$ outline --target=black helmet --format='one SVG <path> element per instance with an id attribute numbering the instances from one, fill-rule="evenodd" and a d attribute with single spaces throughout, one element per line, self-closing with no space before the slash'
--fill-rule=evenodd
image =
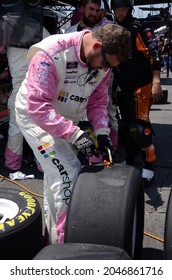
<path id="1" fill-rule="evenodd" d="M 114 9 L 120 7 L 129 7 L 133 8 L 134 4 L 134 0 L 111 0 L 111 9 Z"/>

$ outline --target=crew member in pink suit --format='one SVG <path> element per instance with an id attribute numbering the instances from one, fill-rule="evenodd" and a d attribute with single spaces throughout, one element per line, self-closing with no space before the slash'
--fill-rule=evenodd
<path id="1" fill-rule="evenodd" d="M 15 110 L 15 101 L 16 95 L 20 87 L 22 82 L 25 78 L 28 67 L 28 62 L 26 58 L 28 51 L 28 49 L 26 48 L 7 46 L 6 49 L 9 68 L 12 79 L 12 90 L 9 97 L 8 102 L 8 107 L 10 111 L 10 116 L 8 134 L 8 139 L 5 151 L 5 166 L 9 169 L 13 171 L 20 170 L 22 162 L 23 144 L 23 136 L 18 125 L 16 121 Z M 48 31 L 43 27 L 43 39 L 50 35 Z M 37 162 L 38 171 L 42 171 L 40 164 Z"/>
<path id="2" fill-rule="evenodd" d="M 44 200 L 46 231 L 47 231 L 50 244 L 60 243 L 64 243 L 64 229 L 67 211 L 73 187 L 80 171 L 82 166 L 77 156 L 78 151 L 89 157 L 93 155 L 103 154 L 106 146 L 113 152 L 112 144 L 109 136 L 108 117 L 107 106 L 109 101 L 108 92 L 108 85 L 111 72 L 111 67 L 117 66 L 120 62 L 125 61 L 130 55 L 130 33 L 122 27 L 112 24 L 108 24 L 94 31 L 86 30 L 69 34 L 53 35 L 32 46 L 29 51 L 27 57 L 30 63 L 28 72 L 17 94 L 16 101 L 16 114 L 18 124 L 25 138 L 33 150 L 44 171 Z M 98 150 L 90 136 L 79 128 L 78 123 L 85 116 L 85 112 L 94 129 L 94 132 L 97 138 L 99 148 Z"/>

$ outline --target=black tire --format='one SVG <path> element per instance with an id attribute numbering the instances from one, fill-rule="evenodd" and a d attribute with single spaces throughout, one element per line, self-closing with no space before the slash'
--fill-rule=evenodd
<path id="1" fill-rule="evenodd" d="M 34 260 L 130 260 L 130 258 L 127 253 L 123 250 L 119 248 L 115 247 L 102 245 L 88 244 L 81 244 L 79 243 L 75 244 L 65 243 L 67 244 L 62 244 L 50 245 L 43 248 L 34 258 Z"/>
<path id="2" fill-rule="evenodd" d="M 111 168 L 106 168 L 98 172 L 92 172 L 92 168 L 90 166 L 90 172 L 86 172 L 79 175 L 74 188 L 70 202 L 67 219 L 65 233 L 65 243 L 86 243 L 108 245 L 118 247 L 126 251 L 132 259 L 140 259 L 141 255 L 143 238 L 144 216 L 144 193 L 142 177 L 139 171 L 131 166 L 116 164 Z"/>
<path id="3" fill-rule="evenodd" d="M 20 259 L 31 259 L 41 250 L 43 246 L 42 229 L 42 220 L 41 209 L 37 200 L 27 193 L 23 191 L 19 191 L 15 189 L 1 188 L 0 191 L 0 246 L 1 250 L 0 255 L 0 259 L 6 260 L 11 259 L 15 260 Z"/>
<path id="4" fill-rule="evenodd" d="M 164 240 L 164 258 L 167 260 L 172 260 L 172 188 L 169 195 L 168 203 L 167 204 L 167 208 L 165 222 Z"/>

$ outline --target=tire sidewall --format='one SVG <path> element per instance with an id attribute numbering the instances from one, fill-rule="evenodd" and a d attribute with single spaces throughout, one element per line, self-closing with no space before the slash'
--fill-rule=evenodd
<path id="1" fill-rule="evenodd" d="M 0 224 L 0 239 L 5 235 L 10 234 L 10 232 L 13 232 L 28 224 L 30 220 L 30 219 L 34 218 L 34 216 L 38 214 L 38 206 L 37 202 L 35 198 L 29 194 L 23 191 L 19 191 L 10 189 L 6 190 L 7 189 L 1 189 L 0 192 L 0 198 L 7 199 L 5 200 L 10 200 L 17 204 L 19 208 L 19 210 L 16 216 L 11 219 L 4 222 L 5 223 Z"/>

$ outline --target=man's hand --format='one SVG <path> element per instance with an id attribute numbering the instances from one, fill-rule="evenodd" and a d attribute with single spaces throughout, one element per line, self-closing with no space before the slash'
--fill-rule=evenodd
<path id="1" fill-rule="evenodd" d="M 74 145 L 78 151 L 83 153 L 83 155 L 90 157 L 94 155 L 97 156 L 99 156 L 99 153 L 97 149 L 96 148 L 93 138 L 90 137 L 91 134 L 85 133 L 84 133 L 74 142 L 73 146 Z"/>
<path id="2" fill-rule="evenodd" d="M 162 95 L 162 90 L 160 82 L 160 71 L 156 70 L 153 71 L 152 87 L 152 100 L 153 102 L 157 102 L 161 99 Z"/>
<path id="3" fill-rule="evenodd" d="M 162 90 L 160 82 L 153 82 L 152 87 L 152 96 L 153 102 L 157 102 L 161 99 L 162 95 Z"/>
<path id="4" fill-rule="evenodd" d="M 111 140 L 109 136 L 110 135 L 99 135 L 97 136 L 98 144 L 98 148 L 100 152 L 103 156 L 103 158 L 107 160 L 108 162 L 109 158 L 108 149 L 110 150 L 112 155 L 113 155 L 114 151 L 113 150 L 113 145 Z"/>

